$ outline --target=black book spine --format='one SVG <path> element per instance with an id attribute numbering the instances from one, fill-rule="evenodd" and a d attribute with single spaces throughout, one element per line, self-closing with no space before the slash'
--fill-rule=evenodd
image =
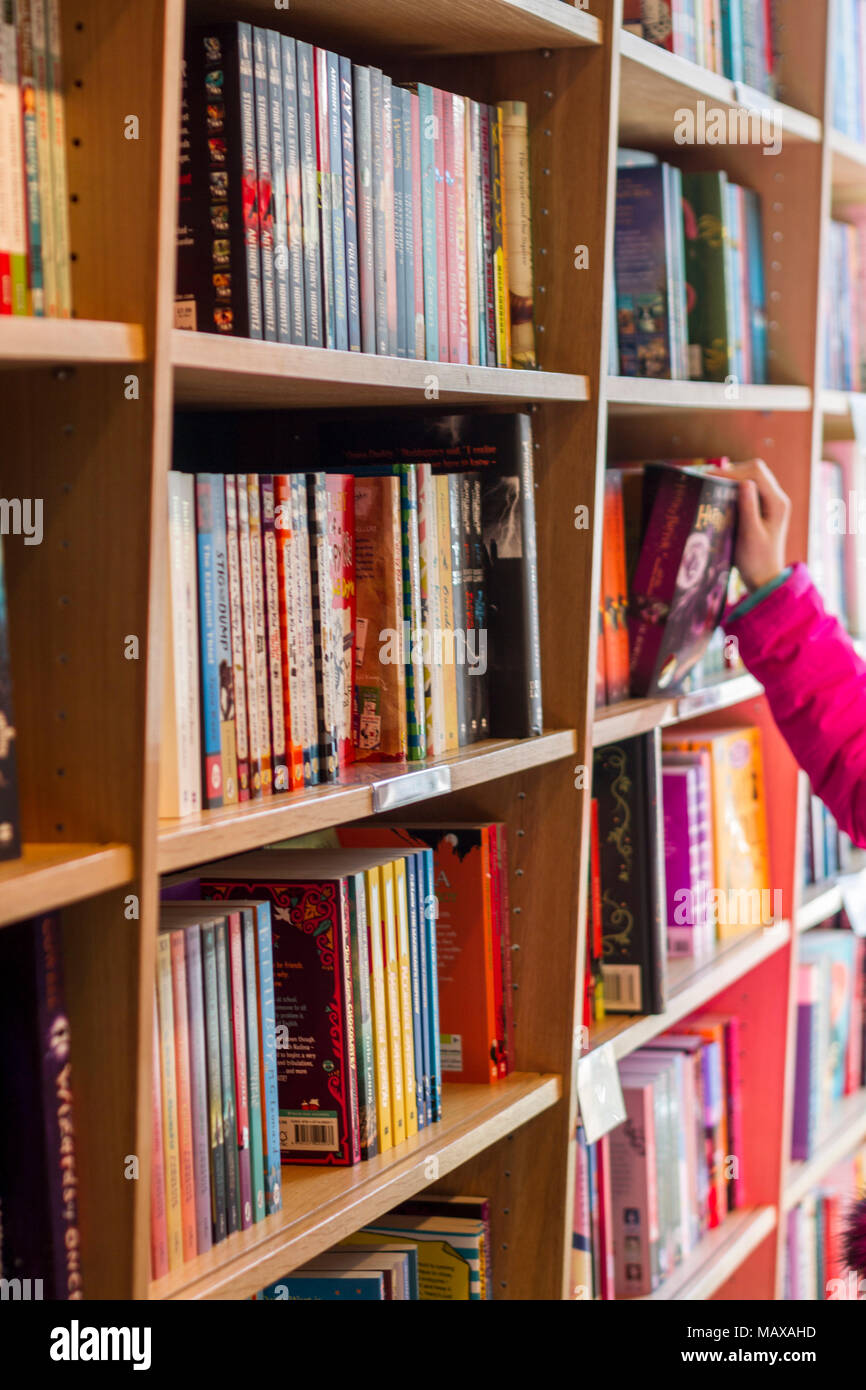
<path id="1" fill-rule="evenodd" d="M 263 326 L 264 338 L 269 341 L 277 341 L 277 311 L 274 254 L 274 209 L 273 176 L 269 127 L 270 110 L 267 47 L 267 30 L 257 26 L 253 31 L 254 112 L 256 168 L 256 203 L 258 219 L 262 282 Z"/>

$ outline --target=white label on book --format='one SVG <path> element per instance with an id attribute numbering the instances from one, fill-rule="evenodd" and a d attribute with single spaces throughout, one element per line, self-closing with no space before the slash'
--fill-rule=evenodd
<path id="1" fill-rule="evenodd" d="M 463 1066 L 462 1035 L 442 1033 L 440 1037 L 441 1068 L 443 1072 L 462 1072 Z"/>
<path id="2" fill-rule="evenodd" d="M 579 1107 L 587 1142 L 592 1144 L 616 1127 L 627 1118 L 613 1042 L 609 1042 L 581 1057 L 577 1067 L 577 1087 Z"/>

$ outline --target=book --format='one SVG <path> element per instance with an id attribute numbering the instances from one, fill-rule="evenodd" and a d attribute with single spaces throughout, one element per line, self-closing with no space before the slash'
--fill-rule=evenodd
<path id="1" fill-rule="evenodd" d="M 533 317 L 534 300 L 528 109 L 524 101 L 503 101 L 500 106 L 502 114 L 502 143 L 504 178 L 506 195 L 505 214 L 508 226 L 508 277 L 511 336 L 511 366 L 533 369 L 537 366 Z"/>
<path id="2" fill-rule="evenodd" d="M 302 202 L 301 139 L 301 124 L 299 104 L 298 62 L 295 40 L 287 35 L 280 35 L 281 67 L 283 83 L 283 122 L 286 189 L 286 217 L 289 331 L 289 339 L 293 344 L 302 345 L 306 342 L 306 303 L 305 270 L 306 256 Z"/>
<path id="3" fill-rule="evenodd" d="M 12 678 L 9 643 L 9 621 L 7 589 L 5 575 L 2 538 L 0 538 L 0 861 L 15 858 L 21 854 L 18 796 L 16 732 L 12 696 Z"/>
<path id="4" fill-rule="evenodd" d="M 295 44 L 297 60 L 300 168 L 304 258 L 303 263 L 305 300 L 306 342 L 308 346 L 326 346 L 326 302 L 321 258 L 324 246 L 319 220 L 319 179 L 317 157 L 317 113 L 313 47 L 298 39 Z"/>
<path id="5" fill-rule="evenodd" d="M 274 189 L 271 136 L 271 113 L 268 75 L 267 30 L 255 25 L 252 32 L 253 44 L 253 83 L 256 155 L 255 209 L 258 220 L 262 286 L 262 313 L 263 337 L 269 341 L 277 341 L 277 290 L 274 251 Z"/>

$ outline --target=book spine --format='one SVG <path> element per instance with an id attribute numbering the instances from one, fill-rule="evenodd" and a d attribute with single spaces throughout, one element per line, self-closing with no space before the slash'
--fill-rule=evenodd
<path id="1" fill-rule="evenodd" d="M 306 481 L 304 475 L 292 475 L 293 500 L 296 542 L 295 548 L 296 570 L 296 609 L 301 621 L 301 658 L 302 707 L 304 711 L 304 769 L 305 785 L 316 785 L 320 779 L 319 738 L 317 710 L 315 660 L 315 646 L 313 632 L 312 572 Z"/>
<path id="2" fill-rule="evenodd" d="M 255 474 L 247 474 L 247 490 L 252 586 L 252 616 L 254 627 L 254 637 L 260 761 L 261 792 L 265 797 L 273 792 L 273 772 L 269 701 L 269 668 L 267 638 L 259 476 Z"/>
<path id="3" fill-rule="evenodd" d="M 327 492 L 324 473 L 306 474 L 306 485 L 310 547 L 310 562 L 319 762 L 319 781 L 331 783 L 338 779 L 338 750 L 337 713 L 334 684 L 334 649 L 328 544 Z"/>
<path id="4" fill-rule="evenodd" d="M 272 30 L 266 30 L 266 46 L 273 217 L 272 241 L 276 306 L 275 310 L 277 339 L 284 344 L 292 341 L 289 266 L 288 220 L 288 186 L 285 142 L 283 77 L 280 35 Z"/>
<path id="5" fill-rule="evenodd" d="M 429 1039 L 425 1025 L 429 1003 L 426 963 L 421 945 L 421 917 L 423 893 L 423 877 L 420 886 L 418 876 L 424 874 L 419 855 L 409 855 L 404 859 L 408 907 L 408 945 L 409 979 L 411 991 L 411 1011 L 417 1122 L 419 1130 L 430 1123 L 430 1095 Z"/>
<path id="6" fill-rule="evenodd" d="M 195 480 L 192 474 L 182 474 L 179 482 L 183 593 L 183 601 L 180 612 L 184 630 L 182 644 L 186 665 L 185 687 L 187 692 L 183 738 L 190 779 L 190 812 L 201 810 L 202 798 L 200 712 L 197 559 Z"/>
<path id="7" fill-rule="evenodd" d="M 475 648 L 470 674 L 474 686 L 473 707 L 477 710 L 478 740 L 488 739 L 490 733 L 489 688 L 487 669 L 488 617 L 488 600 L 484 569 L 484 552 L 482 522 L 482 488 L 481 477 L 475 473 L 470 480 L 471 555 L 474 573 L 474 610 Z"/>
<path id="8" fill-rule="evenodd" d="M 385 174 L 383 76 L 381 70 L 371 67 L 371 123 L 373 210 L 373 231 L 375 266 L 375 298 L 376 350 L 379 355 L 388 355 L 390 350 L 388 320 L 387 261 L 387 224 L 385 200 Z"/>
<path id="9" fill-rule="evenodd" d="M 236 480 L 241 586 L 243 620 L 246 698 L 249 732 L 249 781 L 251 798 L 262 796 L 262 730 L 260 724 L 260 705 L 258 687 L 258 670 L 253 590 L 253 580 L 248 481 L 247 474 L 237 474 Z"/>
<path id="10" fill-rule="evenodd" d="M 467 99 L 465 106 L 466 196 L 465 201 L 466 213 L 467 302 L 468 324 L 469 361 L 473 365 L 480 365 L 481 357 L 479 295 L 482 283 L 481 268 L 483 264 L 483 225 L 480 182 L 480 127 L 478 103 Z"/>
<path id="11" fill-rule="evenodd" d="M 335 345 L 338 350 L 348 350 L 348 300 L 345 229 L 341 101 L 339 56 L 328 51 L 327 60 L 329 163 L 335 310 Z"/>
<path id="12" fill-rule="evenodd" d="M 301 136 L 298 100 L 298 66 L 295 39 L 288 36 L 280 35 L 283 100 L 284 157 L 285 161 L 289 314 L 289 339 L 292 344 L 303 345 L 306 340 L 304 217 L 302 207 Z"/>
<path id="13" fill-rule="evenodd" d="M 171 942 L 167 934 L 161 934 L 157 940 L 157 990 L 160 1043 L 164 1154 L 166 1178 L 166 1212 L 169 1270 L 177 1269 L 183 1262 L 183 1231 L 181 1211 L 181 1188 L 177 1077 L 175 1057 L 175 1035 L 172 994 Z"/>
<path id="14" fill-rule="evenodd" d="M 66 158 L 66 130 L 64 84 L 63 80 L 60 13 L 60 0 L 44 0 L 47 29 L 47 67 L 49 123 L 50 129 L 53 220 L 54 256 L 57 279 L 57 317 L 70 318 L 72 308 L 68 177 Z"/>
<path id="15" fill-rule="evenodd" d="M 389 1040 L 383 946 L 380 868 L 371 868 L 364 872 L 365 882 L 370 961 L 369 967 L 376 1091 L 376 1132 L 379 1152 L 383 1153 L 392 1147 L 394 1143 L 389 1064 Z"/>
<path id="16" fill-rule="evenodd" d="M 421 216 L 424 287 L 425 356 L 431 361 L 441 360 L 439 330 L 439 289 L 437 230 L 437 195 L 436 128 L 434 94 L 429 85 L 418 83 L 418 111 L 420 135 L 420 156 L 422 185 Z"/>
<path id="17" fill-rule="evenodd" d="M 428 753 L 438 757 L 445 752 L 445 703 L 443 675 L 441 584 L 439 573 L 439 546 L 437 522 L 437 495 L 431 464 L 417 464 L 418 504 L 418 524 L 421 590 L 420 634 L 422 648 L 426 736 Z"/>
<path id="18" fill-rule="evenodd" d="M 168 480 L 168 624 L 161 734 L 159 788 L 159 815 L 167 817 L 185 816 L 191 812 L 190 764 L 194 757 L 197 763 L 195 745 L 190 746 L 185 725 L 188 694 L 186 683 L 188 670 L 185 650 L 183 547 L 180 481 L 184 475 L 171 471 Z M 7 822 L 3 804 L 12 788 L 0 780 L 0 826 Z M 9 727 L 13 727 L 10 711 L 4 711 Z M 8 814 L 8 825 L 12 826 L 13 801 Z M 0 846 L 9 837 L 0 829 Z M 0 671 L 0 680 L 10 679 L 5 671 Z M 0 655 L 0 667 L 4 664 Z"/>
<path id="19" fill-rule="evenodd" d="M 483 103 L 480 108 L 481 190 L 482 203 L 483 269 L 483 285 L 481 294 L 482 328 L 482 340 L 485 344 L 481 359 L 481 365 L 497 366 L 496 295 L 496 272 L 493 195 L 493 158 L 491 108 Z"/>
<path id="20" fill-rule="evenodd" d="M 398 354 L 398 289 L 396 249 L 394 147 L 392 79 L 383 73 L 382 82 L 382 136 L 383 158 L 383 191 L 385 222 L 385 256 L 386 302 L 389 354 L 393 356 Z"/>
<path id="21" fill-rule="evenodd" d="M 437 260 L 438 326 L 440 361 L 450 361 L 451 318 L 450 313 L 451 296 L 450 291 L 450 278 L 455 249 L 453 240 L 449 237 L 448 220 L 448 131 L 452 124 L 446 117 L 446 99 L 450 110 L 450 95 L 435 87 L 433 93 L 435 149 L 436 236 Z"/>
<path id="22" fill-rule="evenodd" d="M 403 1086 L 405 1122 L 405 1138 L 410 1138 L 418 1132 L 418 1098 L 416 1066 L 416 1041 L 412 981 L 406 858 L 398 857 L 393 863 L 394 883 L 394 898 L 401 1039 L 402 1048 Z"/>
<path id="23" fill-rule="evenodd" d="M 352 732 L 355 674 L 356 585 L 355 568 L 354 477 L 348 474 L 342 475 L 329 473 L 326 477 L 328 505 L 328 535 L 330 562 L 331 605 L 333 629 L 332 640 L 336 673 L 338 742 L 338 764 L 341 769 L 353 760 Z"/>
<path id="24" fill-rule="evenodd" d="M 406 1100 L 404 1088 L 401 1009 L 393 863 L 380 866 L 381 880 L 381 904 L 386 1006 L 387 1010 L 390 1088 L 394 1145 L 401 1144 L 406 1137 Z"/>
<path id="25" fill-rule="evenodd" d="M 17 0 L 14 10 L 17 16 L 18 54 L 18 87 L 17 98 L 21 105 L 25 202 L 27 227 L 28 311 L 32 316 L 45 316 L 45 287 L 43 263 L 43 239 L 44 233 L 40 195 L 40 177 L 45 181 L 49 175 L 48 169 L 40 171 L 39 162 L 37 105 L 33 43 L 33 7 L 42 0 Z"/>
<path id="26" fill-rule="evenodd" d="M 361 301 L 359 259 L 358 199 L 356 194 L 355 133 L 352 75 L 352 65 L 349 59 L 340 56 L 339 66 L 340 113 L 345 254 L 348 327 L 348 346 L 350 351 L 360 352 L 361 348 Z"/>
<path id="27" fill-rule="evenodd" d="M 493 1055 L 495 1059 L 497 1074 L 503 1076 L 507 1074 L 504 1007 L 504 983 L 502 949 L 502 892 L 496 826 L 492 824 L 489 829 L 491 928 L 492 967 L 495 1035 L 495 1049 Z"/>
<path id="28" fill-rule="evenodd" d="M 492 205 L 494 292 L 493 311 L 495 319 L 496 351 L 497 366 L 511 367 L 510 319 L 508 273 L 508 232 L 506 216 L 507 206 L 503 143 L 502 107 L 492 106 L 490 110 L 491 156 L 491 189 Z"/>
<path id="29" fill-rule="evenodd" d="M 403 199 L 404 279 L 406 339 L 406 355 L 410 358 L 417 357 L 417 333 L 415 291 L 415 250 L 416 224 L 419 214 L 413 200 L 413 170 L 414 166 L 412 142 L 411 95 L 406 89 L 393 87 L 395 103 L 399 100 L 401 125 L 403 165 L 402 193 Z"/>
<path id="30" fill-rule="evenodd" d="M 442 1119 L 442 1066 L 439 998 L 438 947 L 437 937 L 438 901 L 436 894 L 435 863 L 433 849 L 426 847 L 422 849 L 425 894 L 423 902 L 424 946 L 427 957 L 427 976 L 430 983 L 429 1000 L 428 1036 L 431 1082 L 431 1122 L 436 1123 Z"/>
<path id="31" fill-rule="evenodd" d="M 265 1203 L 267 1216 L 276 1213 L 282 1209 L 278 1090 L 277 1069 L 276 1026 L 274 968 L 270 903 L 263 902 L 257 905 L 256 946 L 256 992 L 260 1015 L 259 1050 L 261 1084 L 263 1095 L 263 1157 L 265 1176 Z"/>
<path id="32" fill-rule="evenodd" d="M 454 648 L 454 664 L 456 692 L 458 747 L 465 746 L 470 741 L 468 674 L 465 660 L 459 660 L 460 652 L 465 653 L 468 636 L 466 625 L 466 598 L 464 578 L 464 555 L 461 495 L 462 487 L 461 474 L 448 474 L 451 553 L 451 571 L 455 637 Z"/>
<path id="33" fill-rule="evenodd" d="M 410 128 L 411 192 L 410 200 L 412 208 L 413 228 L 413 260 L 412 264 L 414 319 L 414 356 L 420 360 L 427 356 L 425 313 L 425 282 L 422 147 L 420 119 L 420 102 L 417 92 L 409 91 L 404 101 L 408 100 Z"/>
<path id="34" fill-rule="evenodd" d="M 501 928 L 500 938 L 502 961 L 504 1028 L 506 1073 L 511 1074 L 514 1069 L 514 1023 L 513 1000 L 512 953 L 510 923 L 510 906 L 507 841 L 507 826 L 499 823 L 495 828 L 495 846 L 498 866 L 500 890 Z"/>
<path id="35" fill-rule="evenodd" d="M 0 169 L 3 196 L 0 200 L 0 315 L 26 314 L 28 310 L 27 205 L 21 104 L 19 96 L 18 45 L 14 9 L 7 4 L 0 14 L 0 82 L 10 95 L 0 108 L 0 148 L 3 152 L 3 165 Z"/>
<path id="36" fill-rule="evenodd" d="M 166 1175 L 164 1157 L 160 1055 L 160 1037 L 157 999 L 154 993 L 152 1048 L 151 1158 L 150 1220 L 151 1224 L 151 1279 L 158 1280 L 169 1272 L 168 1239 L 166 1216 Z"/>
<path id="37" fill-rule="evenodd" d="M 402 111 L 402 90 L 392 83 L 389 89 L 391 105 L 393 174 L 394 180 L 394 232 L 397 318 L 396 355 L 406 358 L 408 354 L 408 339 L 406 285 L 406 243 L 405 220 L 403 130 Z"/>
<path id="38" fill-rule="evenodd" d="M 205 1015 L 202 976 L 201 927 L 194 925 L 184 930 L 190 1071 L 190 1098 L 192 1122 L 197 1254 L 205 1253 L 212 1247 L 212 1204 L 210 1170 L 210 1147 L 208 1113 L 207 1066 L 205 1038 Z"/>
<path id="39" fill-rule="evenodd" d="M 210 488 L 213 523 L 213 566 L 215 589 L 216 654 L 218 678 L 223 805 L 229 805 L 238 803 L 238 788 L 233 657 L 227 548 L 227 520 L 226 516 L 224 478 L 222 474 L 211 474 Z"/>
<path id="40" fill-rule="evenodd" d="M 225 475 L 226 544 L 227 559 L 234 708 L 234 730 L 237 766 L 238 801 L 243 802 L 250 799 L 249 731 L 245 664 L 240 549 L 238 522 L 238 504 L 237 481 L 235 474 Z"/>
<path id="41" fill-rule="evenodd" d="M 409 750 L 409 761 L 423 760 L 427 754 L 424 702 L 424 678 L 422 656 L 420 561 L 418 525 L 418 496 L 416 467 L 412 463 L 400 467 L 402 576 L 403 594 L 403 632 L 408 635 L 408 648 L 405 655 Z"/>
<path id="42" fill-rule="evenodd" d="M 526 101 L 502 101 L 502 158 L 505 175 L 507 242 L 510 312 L 512 327 L 512 367 L 535 367 L 535 330 L 532 324 L 532 307 L 534 303 L 534 287 L 532 283 L 532 215 L 530 171 L 530 128 Z"/>
<path id="43" fill-rule="evenodd" d="M 364 873 L 351 876 L 349 894 L 352 977 L 352 999 L 354 1012 L 359 1119 L 360 1156 L 362 1160 L 376 1156 L 379 1151 L 377 1134 L 376 1089 L 371 994 L 371 959 Z"/>
<path id="44" fill-rule="evenodd" d="M 254 908 L 241 909 L 241 936 L 243 992 L 240 1002 L 245 1024 L 245 1038 L 249 1123 L 249 1152 L 251 1195 L 251 1216 L 253 1224 L 262 1220 L 266 1213 L 265 1191 L 266 1179 L 263 1145 L 264 1134 L 263 1125 L 262 1083 L 260 1063 L 261 1032 L 256 982 L 257 933 Z"/>
<path id="45" fill-rule="evenodd" d="M 227 1182 L 222 1088 L 216 943 L 216 934 L 214 925 L 203 925 L 201 932 L 201 947 L 204 1000 L 204 1014 L 207 1072 L 207 1079 L 211 1189 L 211 1225 L 213 1242 L 218 1243 L 227 1236 Z"/>
<path id="46" fill-rule="evenodd" d="M 328 111 L 327 50 L 317 47 L 314 51 L 314 84 L 315 90 L 317 197 L 318 206 L 325 346 L 332 349 L 336 347 L 336 305 L 332 225 L 329 116 Z"/>
<path id="47" fill-rule="evenodd" d="M 189 1031 L 183 930 L 169 932 L 176 1075 L 181 1211 L 182 1257 L 185 1262 L 194 1258 L 197 1252 L 197 1222 L 191 1094 Z"/>
<path id="48" fill-rule="evenodd" d="M 472 478 L 468 473 L 459 474 L 460 520 L 460 541 L 462 562 L 463 594 L 462 622 L 464 634 L 464 645 L 459 654 L 459 663 L 465 675 L 464 689 L 467 732 L 467 741 L 471 743 L 479 740 L 479 688 L 470 666 L 470 659 L 474 651 L 478 650 L 478 636 L 476 626 L 477 580 L 474 559 L 472 508 Z"/>
<path id="49" fill-rule="evenodd" d="M 313 51 L 312 46 L 297 39 L 296 45 L 298 82 L 299 135 L 302 215 L 303 234 L 306 341 L 308 346 L 325 347 L 325 329 L 323 321 L 322 270 L 320 255 L 319 203 L 317 153 L 317 125 Z"/>
<path id="50" fill-rule="evenodd" d="M 297 663 L 293 656 L 296 642 L 297 626 L 294 610 L 294 592 L 292 552 L 293 540 L 293 515 L 290 478 L 286 475 L 273 475 L 275 502 L 274 523 L 277 546 L 277 563 L 282 693 L 290 789 L 295 791 L 303 787 L 303 745 L 300 727 L 300 697 L 297 680 Z"/>
<path id="51" fill-rule="evenodd" d="M 220 807 L 223 800 L 221 749 L 219 666 L 217 651 L 217 593 L 214 551 L 212 483 L 209 475 L 199 473 L 196 477 L 196 515 L 200 625 L 200 656 L 201 660 L 203 797 L 206 808 Z"/>
<path id="52" fill-rule="evenodd" d="M 231 1234 L 241 1229 L 241 1197 L 240 1156 L 238 1144 L 237 1104 L 235 1084 L 232 1015 L 232 992 L 230 948 L 228 936 L 228 919 L 217 922 L 215 933 L 217 992 L 222 1108 L 222 1128 L 225 1161 L 227 1232 Z"/>
<path id="53" fill-rule="evenodd" d="M 376 353 L 376 273 L 373 195 L 373 146 L 371 92 L 371 70 L 367 67 L 353 65 L 356 162 L 357 221 L 359 264 L 361 340 L 362 350 L 368 353 Z"/>
<path id="54" fill-rule="evenodd" d="M 455 646 L 455 613 L 452 568 L 452 538 L 449 499 L 449 477 L 445 475 L 433 475 L 436 499 L 438 560 L 439 605 L 442 640 L 442 659 L 440 672 L 443 694 L 444 752 L 454 752 L 458 747 L 457 678 L 454 658 Z"/>
<path id="55" fill-rule="evenodd" d="M 283 702 L 283 663 L 279 600 L 279 588 L 275 515 L 274 479 L 272 475 L 259 475 L 263 561 L 263 575 L 265 595 L 266 642 L 270 720 L 270 734 L 273 762 L 273 792 L 281 792 L 290 790 L 286 730 L 286 717 Z"/>
<path id="56" fill-rule="evenodd" d="M 527 676 L 528 729 L 530 735 L 540 735 L 543 730 L 540 624 L 538 602 L 538 562 L 535 506 L 534 447 L 530 418 L 526 415 L 518 415 L 517 423 L 520 457 L 520 490 L 522 510 L 524 555 L 523 580 L 525 623 L 525 656 Z M 623 629 L 622 644 L 627 662 L 627 632 Z"/>
<path id="57" fill-rule="evenodd" d="M 467 206 L 466 130 L 466 100 L 462 96 L 452 95 L 452 122 L 451 171 L 453 184 L 455 270 L 453 278 L 456 300 L 455 333 L 449 335 L 451 343 L 451 361 L 468 365 L 469 359 L 468 246 Z"/>

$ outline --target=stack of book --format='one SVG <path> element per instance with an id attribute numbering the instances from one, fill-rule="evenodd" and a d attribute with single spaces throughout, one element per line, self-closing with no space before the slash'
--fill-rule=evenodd
<path id="1" fill-rule="evenodd" d="M 467 1301 L 492 1298 L 492 1269 L 489 1200 L 480 1196 L 418 1195 L 257 1293 L 256 1298 L 267 1300 L 410 1300 Z"/>
<path id="2" fill-rule="evenodd" d="M 760 195 L 730 181 L 723 171 L 683 172 L 650 154 L 620 150 L 617 183 L 614 261 L 620 373 L 625 376 L 762 384 L 768 380 L 767 323 Z"/>
<path id="3" fill-rule="evenodd" d="M 514 100 L 491 106 L 420 82 L 404 88 L 381 71 L 271 30 L 236 22 L 192 30 L 186 45 L 181 135 L 176 322 L 177 327 L 311 346 L 485 366 L 535 367 L 528 117 L 526 104 Z"/>
<path id="4" fill-rule="evenodd" d="M 16 732 L 13 708 L 12 676 L 9 646 L 9 624 L 2 537 L 0 537 L 0 861 L 19 857 L 21 852 L 16 743 Z"/>
<path id="5" fill-rule="evenodd" d="M 352 761 L 419 761 L 489 737 L 526 737 L 542 733 L 532 438 L 528 415 L 441 418 L 397 427 L 321 426 L 319 470 L 304 474 L 170 473 L 168 652 L 161 773 L 161 815 L 176 816 L 340 779 Z"/>
<path id="6" fill-rule="evenodd" d="M 664 1012 L 667 957 L 706 956 L 715 942 L 772 924 L 778 914 L 778 896 L 771 888 L 760 731 L 754 728 L 681 730 L 664 738 L 660 760 L 653 734 L 601 746 L 594 754 L 590 900 L 587 1022 L 608 1012 L 640 1014 Z"/>
<path id="7" fill-rule="evenodd" d="M 0 933 L 0 1045 L 4 1062 L 0 1070 L 0 1244 L 0 1271 L 4 1299 L 82 1299 L 83 1293 L 70 1022 L 66 1011 L 61 923 L 57 914 L 48 913 L 32 920 L 5 926 Z"/>
<path id="8" fill-rule="evenodd" d="M 845 1261 L 843 1241 L 846 1221 L 853 1202 L 866 1195 L 866 1147 L 861 1147 L 857 1152 L 835 1165 L 816 1188 L 788 1213 L 785 1232 L 786 1251 L 784 1295 L 785 1300 L 815 1301 L 862 1300 L 866 1289 L 862 1277 L 848 1269 Z"/>
<path id="9" fill-rule="evenodd" d="M 690 459 L 626 464 L 606 469 L 603 542 L 596 683 L 596 707 L 632 697 L 677 693 L 698 687 L 736 668 L 726 653 L 723 633 L 716 628 L 727 603 L 738 598 L 742 585 L 732 566 L 737 508 L 736 486 L 715 475 L 713 465 L 727 460 Z"/>
<path id="10" fill-rule="evenodd" d="M 830 220 L 827 247 L 823 291 L 823 306 L 825 318 L 824 359 L 824 385 L 828 388 L 851 391 L 863 390 L 866 347 L 862 339 L 861 323 L 866 302 L 864 298 L 864 278 L 866 271 L 863 221 L 859 219 L 853 222 Z"/>
<path id="11" fill-rule="evenodd" d="M 796 1059 L 791 1159 L 800 1160 L 811 1158 L 827 1129 L 842 1098 L 860 1090 L 866 1083 L 863 1048 L 864 1020 L 864 992 L 866 988 L 866 952 L 863 940 L 849 930 L 815 929 L 801 936 L 798 957 Z"/>
<path id="12" fill-rule="evenodd" d="M 746 1177 L 742 1165 L 741 1044 L 739 1018 L 728 1015 L 707 1015 L 684 1022 L 618 1063 L 627 1119 L 594 1145 L 587 1145 L 579 1127 L 572 1255 L 573 1297 L 577 1298 L 622 1299 L 647 1295 L 658 1289 L 707 1232 L 719 1226 L 729 1212 L 747 1205 Z"/>
<path id="13" fill-rule="evenodd" d="M 0 13 L 0 148 L 4 152 L 0 164 L 0 315 L 27 315 L 69 318 L 72 311 L 65 119 L 61 43 L 60 0 L 19 0 L 14 4 L 4 4 Z"/>
<path id="14" fill-rule="evenodd" d="M 866 140 L 866 43 L 866 11 L 861 0 L 835 0 L 833 8 L 833 26 L 830 38 L 832 57 L 832 87 L 833 95 L 831 120 L 834 128 L 860 142 Z"/>
<path id="15" fill-rule="evenodd" d="M 707 68 L 734 81 L 743 82 L 769 95 L 776 93 L 775 29 L 772 0 L 625 0 L 623 24 L 626 29 L 667 50 Z"/>

